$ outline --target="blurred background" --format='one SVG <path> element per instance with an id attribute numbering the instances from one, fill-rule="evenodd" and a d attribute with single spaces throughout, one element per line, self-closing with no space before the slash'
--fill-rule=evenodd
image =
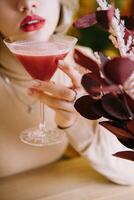
<path id="1" fill-rule="evenodd" d="M 104 53 L 106 55 L 113 57 L 118 55 L 118 51 L 114 48 L 111 42 L 108 38 L 108 33 L 103 30 L 103 29 L 96 25 L 96 26 L 84 29 L 78 30 L 73 29 L 73 28 L 70 30 L 71 34 L 76 35 L 79 39 L 79 44 L 85 46 L 87 46 L 91 48 L 95 51 L 100 51 Z M 108 2 L 113 2 L 115 5 L 115 7 L 120 9 L 121 13 L 122 16 L 127 15 L 134 13 L 134 0 L 113 0 Z M 98 7 L 98 3 L 97 5 L 96 0 L 80 0 L 80 8 L 79 12 L 76 17 L 77 18 L 86 14 L 96 11 L 96 8 Z"/>

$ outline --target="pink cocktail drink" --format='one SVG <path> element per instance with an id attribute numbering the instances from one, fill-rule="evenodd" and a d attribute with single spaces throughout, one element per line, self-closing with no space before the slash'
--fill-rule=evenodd
<path id="1" fill-rule="evenodd" d="M 51 79 L 51 78 L 54 74 L 58 66 L 58 62 L 59 60 L 63 60 L 67 54 L 68 53 L 62 53 L 64 54 L 54 55 L 27 55 L 15 54 L 17 57 L 21 62 L 27 71 L 34 79 L 38 79 L 43 81 L 47 81 Z"/>

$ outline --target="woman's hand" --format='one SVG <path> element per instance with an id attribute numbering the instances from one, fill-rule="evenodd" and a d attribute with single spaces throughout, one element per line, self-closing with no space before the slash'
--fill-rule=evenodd
<path id="1" fill-rule="evenodd" d="M 82 87 L 81 84 L 81 76 L 78 72 L 63 61 L 60 61 L 59 64 L 59 68 L 71 79 L 72 83 L 72 87 L 70 88 L 67 87 L 58 83 L 50 82 L 52 81 L 46 82 L 39 82 L 39 84 L 30 88 L 29 90 L 29 94 L 33 96 L 34 98 L 38 99 L 42 102 L 49 106 L 51 108 L 56 112 L 56 124 L 62 127 L 68 127 L 72 125 L 76 119 L 77 118 L 77 114 L 74 107 L 74 103 L 76 99 L 85 94 L 85 92 Z"/>

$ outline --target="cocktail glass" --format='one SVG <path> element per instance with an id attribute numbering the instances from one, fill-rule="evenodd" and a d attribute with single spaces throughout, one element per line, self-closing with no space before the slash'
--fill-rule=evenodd
<path id="1" fill-rule="evenodd" d="M 56 71 L 58 66 L 58 62 L 59 60 L 63 60 L 67 55 L 74 47 L 77 41 L 78 40 L 74 37 L 70 36 L 63 36 L 59 35 L 61 36 L 52 36 L 49 41 L 26 41 L 28 40 L 20 41 L 16 41 L 12 42 L 6 39 L 4 42 L 9 49 L 18 59 L 23 65 L 24 67 L 34 80 L 47 81 L 49 81 Z M 29 144 L 34 146 L 38 146 L 53 145 L 61 142 L 65 140 L 65 136 L 61 130 L 56 128 L 51 130 L 50 129 L 48 130 L 45 122 L 44 105 L 43 103 L 40 103 L 40 116 L 41 120 L 38 126 L 25 130 L 20 134 L 20 138 L 24 143 Z"/>

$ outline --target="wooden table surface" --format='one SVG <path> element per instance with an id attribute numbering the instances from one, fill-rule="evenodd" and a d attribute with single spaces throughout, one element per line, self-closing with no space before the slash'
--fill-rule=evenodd
<path id="1" fill-rule="evenodd" d="M 134 187 L 124 186 L 120 186 L 112 183 L 107 180 L 102 176 L 93 170 L 84 159 L 78 157 L 68 160 L 61 161 L 46 167 L 39 168 L 31 171 L 0 179 L 0 200 L 134 200 Z"/>

